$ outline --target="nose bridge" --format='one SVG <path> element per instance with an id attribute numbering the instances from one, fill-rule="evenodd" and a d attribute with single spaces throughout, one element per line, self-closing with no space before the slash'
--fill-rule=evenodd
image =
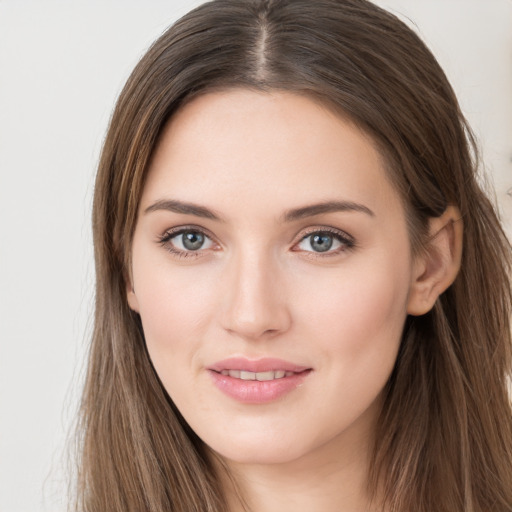
<path id="1" fill-rule="evenodd" d="M 255 339 L 264 336 L 268 337 L 284 331 L 289 327 L 290 319 L 285 291 L 283 287 L 280 265 L 269 251 L 259 250 L 247 247 L 234 254 L 229 264 L 229 268 L 226 293 L 224 325 L 225 329 L 244 338 Z"/>

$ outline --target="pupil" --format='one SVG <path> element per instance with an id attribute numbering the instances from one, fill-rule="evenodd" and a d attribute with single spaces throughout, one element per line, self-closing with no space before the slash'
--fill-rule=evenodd
<path id="1" fill-rule="evenodd" d="M 312 237 L 311 245 L 313 249 L 317 252 L 324 252 L 328 250 L 332 247 L 333 243 L 333 237 L 328 235 L 322 234 L 317 234 Z"/>
<path id="2" fill-rule="evenodd" d="M 197 250 L 201 248 L 204 242 L 204 237 L 201 233 L 193 232 L 187 232 L 182 235 L 183 246 L 187 249 L 192 251 Z"/>

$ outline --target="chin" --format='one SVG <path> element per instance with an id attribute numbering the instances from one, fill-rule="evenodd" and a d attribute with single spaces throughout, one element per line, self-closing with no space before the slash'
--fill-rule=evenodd
<path id="1" fill-rule="evenodd" d="M 208 447 L 218 456 L 225 461 L 240 464 L 270 465 L 279 464 L 284 464 L 296 461 L 315 450 L 316 446 L 303 440 L 297 439 L 292 436 L 261 435 L 248 437 L 248 436 L 225 435 L 225 431 L 221 440 L 221 436 L 209 443 L 207 439 L 204 439 Z"/>
<path id="2" fill-rule="evenodd" d="M 228 462 L 244 465 L 273 465 L 290 463 L 300 459 L 303 454 L 296 450 L 284 450 L 279 447 L 270 446 L 262 447 L 248 447 L 246 446 L 242 449 L 236 450 L 231 447 L 221 451 L 214 450 L 217 455 Z"/>

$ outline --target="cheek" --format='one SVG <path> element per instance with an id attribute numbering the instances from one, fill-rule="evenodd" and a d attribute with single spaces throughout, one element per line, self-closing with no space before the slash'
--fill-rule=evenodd
<path id="1" fill-rule="evenodd" d="M 154 257 L 152 253 L 141 250 L 138 254 L 134 251 L 133 260 L 133 280 L 148 351 L 156 370 L 166 387 L 173 375 L 186 367 L 190 369 L 190 362 L 198 351 L 202 339 L 211 322 L 215 301 L 215 289 L 213 276 L 198 269 L 182 268 L 170 265 L 165 256 Z"/>
<path id="2" fill-rule="evenodd" d="M 368 372 L 377 375 L 393 366 L 400 341 L 406 316 L 406 308 L 409 289 L 409 278 L 407 260 L 401 266 L 389 259 L 381 258 L 370 264 L 356 265 L 337 270 L 335 275 L 327 276 L 325 281 L 319 280 L 317 275 L 314 282 L 306 283 L 304 289 L 296 291 L 295 296 L 304 298 L 304 290 L 309 289 L 308 300 L 300 303 L 300 311 L 296 316 L 302 324 L 301 329 L 308 332 L 318 349 L 324 353 L 324 357 L 341 361 L 344 371 L 350 374 L 364 371 L 365 365 Z"/>
<path id="3" fill-rule="evenodd" d="M 397 271 L 394 263 L 381 260 L 376 265 L 348 268 L 324 281 L 317 279 L 305 285 L 309 292 L 309 300 L 302 302 L 296 316 L 301 339 L 308 345 L 316 364 L 319 385 L 312 391 L 310 401 L 317 406 L 316 420 L 310 427 L 313 432 L 319 423 L 324 427 L 322 435 L 328 437 L 350 430 L 366 429 L 376 416 L 380 403 L 378 399 L 393 369 L 400 344 L 406 313 L 408 286 L 406 266 L 397 267 L 405 271 Z M 296 296 L 303 296 L 304 290 L 297 290 Z"/>

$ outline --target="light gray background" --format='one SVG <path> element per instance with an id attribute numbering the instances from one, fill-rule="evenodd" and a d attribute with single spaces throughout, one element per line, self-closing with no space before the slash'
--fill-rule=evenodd
<path id="1" fill-rule="evenodd" d="M 63 454 L 69 429 L 76 411 L 92 312 L 94 275 L 89 218 L 94 173 L 106 126 L 115 100 L 127 76 L 146 48 L 174 19 L 201 2 L 181 0 L 122 1 L 92 0 L 0 0 L 0 512 L 64 511 L 66 499 L 66 458 Z M 497 195 L 508 232 L 512 234 L 512 198 L 505 193 L 512 187 L 512 0 L 382 0 L 377 2 L 411 19 L 437 56 L 456 89 L 465 112 L 482 143 L 486 165 L 494 179 Z"/>

